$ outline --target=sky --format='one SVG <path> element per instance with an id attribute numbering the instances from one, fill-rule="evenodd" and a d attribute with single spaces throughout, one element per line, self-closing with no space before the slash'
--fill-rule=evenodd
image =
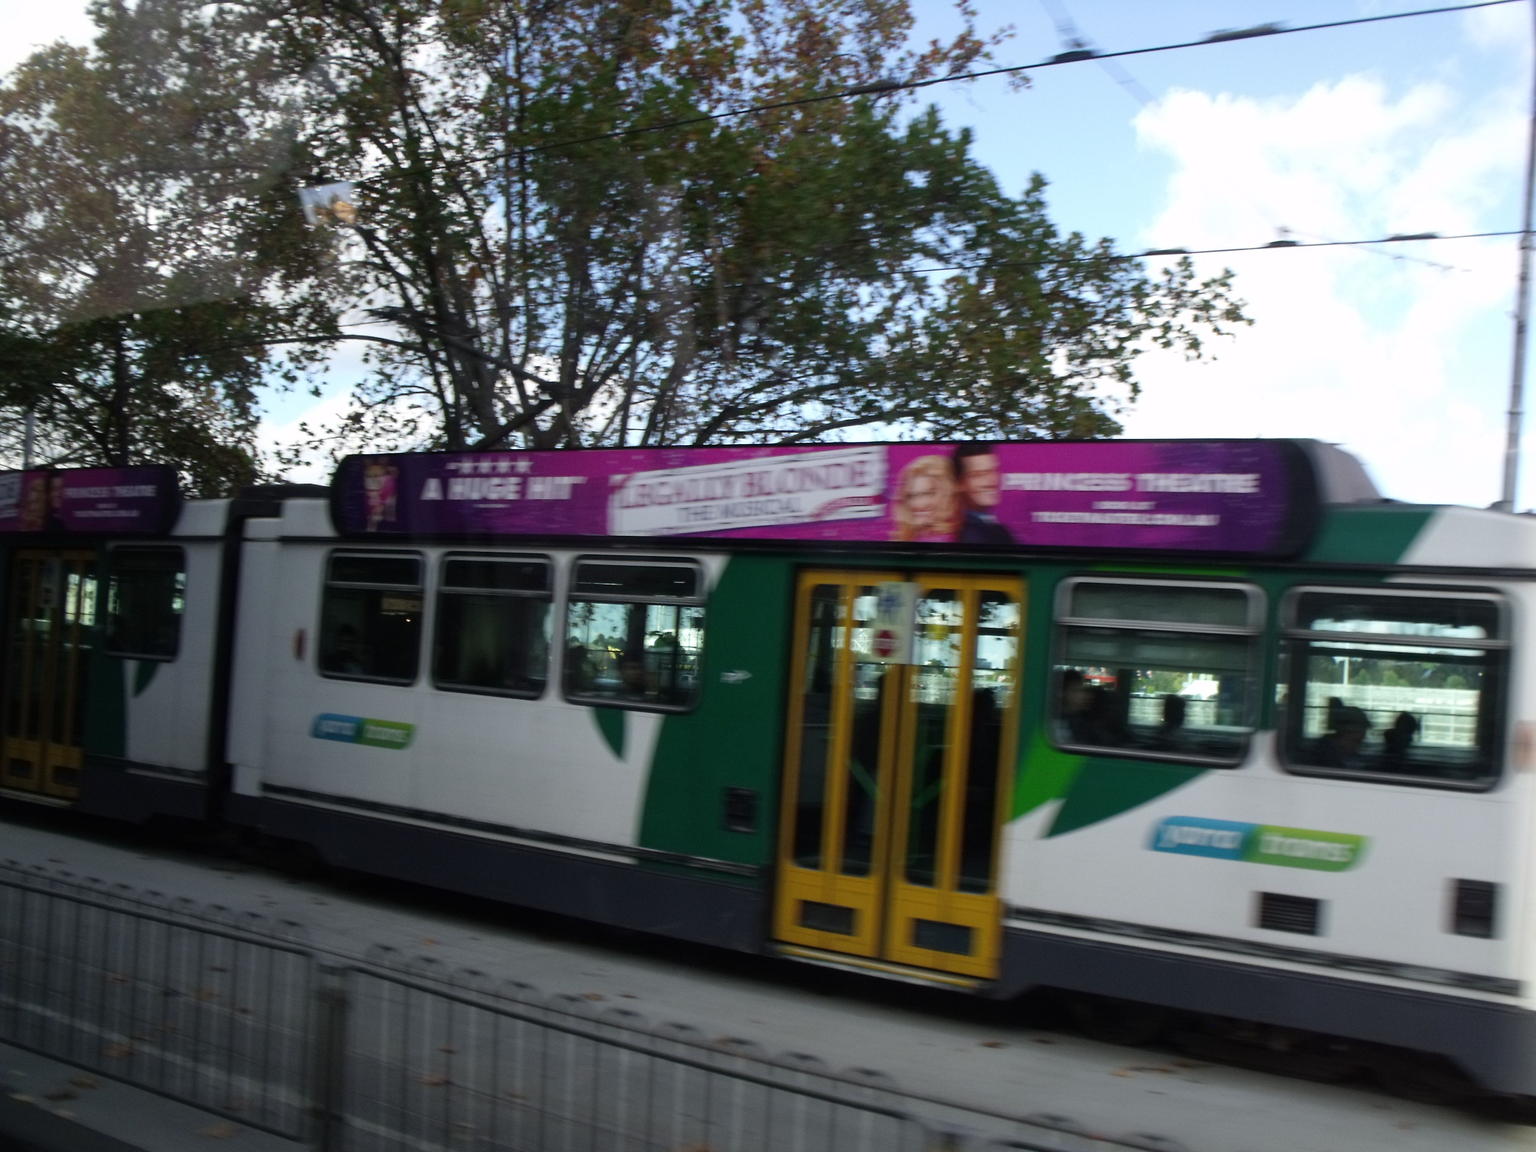
<path id="1" fill-rule="evenodd" d="M 973 128 L 976 154 L 1015 192 L 1037 171 L 1047 179 L 1050 214 L 1062 230 L 1112 238 L 1118 250 L 1260 248 L 1195 258 L 1204 275 L 1230 268 L 1253 325 L 1212 343 L 1204 363 L 1156 352 L 1137 361 L 1142 396 L 1122 418 L 1126 436 L 1147 438 L 1308 437 L 1338 443 L 1362 459 L 1385 495 L 1404 501 L 1488 506 L 1501 496 L 1511 389 L 1520 252 L 1518 237 L 1355 243 L 1429 232 L 1445 237 L 1520 230 L 1532 111 L 1533 1 L 1161 50 L 1224 30 L 1274 24 L 1294 29 L 1439 7 L 1426 0 L 973 0 L 983 30 L 1012 25 L 1013 36 L 995 51 L 997 65 L 1034 65 L 1077 45 L 1124 56 L 1028 69 L 1022 90 L 1000 77 L 925 89 L 950 125 Z M 51 38 L 90 39 L 82 5 L 0 0 L 8 40 L 0 49 L 0 72 Z M 1536 384 L 1527 381 L 1523 444 L 1515 506 L 1536 509 Z M 922 36 L 954 27 L 946 0 L 912 0 Z M 271 436 L 302 415 L 289 404 L 267 424 Z M 331 402 L 345 389 L 345 371 L 338 366 Z M 1262 248 L 1284 238 L 1302 247 Z"/>

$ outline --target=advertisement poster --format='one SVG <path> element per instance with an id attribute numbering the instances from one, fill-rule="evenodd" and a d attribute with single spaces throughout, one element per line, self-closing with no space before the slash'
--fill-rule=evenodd
<path id="1" fill-rule="evenodd" d="M 904 543 L 988 550 L 1095 548 L 1281 556 L 1297 550 L 1310 526 L 1316 500 L 1309 461 L 1298 445 L 1288 441 L 1250 440 L 836 445 L 783 448 L 603 449 L 575 451 L 360 455 L 342 460 L 333 489 L 333 520 L 344 535 L 491 536 L 521 535 Z"/>
<path id="2" fill-rule="evenodd" d="M 94 534 L 162 534 L 172 528 L 180 506 L 177 477 L 173 468 L 158 466 L 133 466 L 121 468 L 94 468 L 0 472 L 0 532 Z"/>

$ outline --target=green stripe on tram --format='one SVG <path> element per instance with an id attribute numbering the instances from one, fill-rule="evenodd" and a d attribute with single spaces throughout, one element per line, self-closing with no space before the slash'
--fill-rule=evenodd
<path id="1" fill-rule="evenodd" d="M 1435 508 L 1415 505 L 1335 508 L 1324 517 L 1317 535 L 1306 555 L 1308 561 L 1326 563 L 1393 564 L 1399 562 L 1423 531 L 1436 512 Z"/>

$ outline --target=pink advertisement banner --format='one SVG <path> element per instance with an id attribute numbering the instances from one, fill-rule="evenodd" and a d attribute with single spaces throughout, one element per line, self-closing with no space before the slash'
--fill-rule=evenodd
<path id="1" fill-rule="evenodd" d="M 612 449 L 350 456 L 340 463 L 333 486 L 332 509 L 336 530 L 348 536 L 549 536 L 898 543 L 979 549 L 1088 548 L 1278 555 L 1298 550 L 1311 526 L 1317 501 L 1310 462 L 1297 443 L 1280 440 L 1247 440 L 833 445 L 784 448 Z"/>
<path id="2" fill-rule="evenodd" d="M 91 534 L 161 534 L 170 530 L 179 511 L 180 500 L 176 470 L 165 466 L 146 465 L 117 468 L 93 468 L 0 472 L 0 532 Z"/>

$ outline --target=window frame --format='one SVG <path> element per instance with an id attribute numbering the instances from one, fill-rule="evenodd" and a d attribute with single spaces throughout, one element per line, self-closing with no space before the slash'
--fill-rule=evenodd
<path id="1" fill-rule="evenodd" d="M 1504 748 L 1508 722 L 1512 611 L 1508 598 L 1496 589 L 1482 587 L 1334 584 L 1305 584 L 1289 588 L 1281 602 L 1277 637 L 1281 647 L 1276 692 L 1284 687 L 1285 703 L 1277 705 L 1277 758 L 1283 770 L 1292 775 L 1462 792 L 1485 792 L 1497 787 L 1506 775 Z M 1306 655 L 1314 641 L 1337 643 L 1355 641 L 1383 648 L 1442 648 L 1486 652 L 1489 658 L 1484 670 L 1491 681 L 1493 715 L 1487 721 L 1494 732 L 1487 749 L 1487 774 L 1471 780 L 1440 779 L 1422 774 L 1397 773 L 1373 768 L 1341 768 L 1305 763 L 1293 757 L 1303 740 L 1307 680 Z M 1484 602 L 1493 608 L 1498 634 L 1484 639 L 1403 636 L 1300 628 L 1296 622 L 1304 596 L 1318 594 L 1411 601 L 1444 600 Z"/>
<path id="2" fill-rule="evenodd" d="M 1236 579 L 1210 580 L 1173 576 L 1162 578 L 1128 574 L 1119 575 L 1087 574 L 1062 578 L 1056 588 L 1052 622 L 1053 634 L 1049 660 L 1051 683 L 1047 694 L 1046 731 L 1051 746 L 1072 753 L 1158 762 L 1194 763 L 1206 767 L 1237 768 L 1249 759 L 1254 735 L 1259 729 L 1265 687 L 1264 660 L 1268 595 L 1260 585 Z M 1078 742 L 1062 735 L 1059 725 L 1064 715 L 1060 669 L 1074 666 L 1067 660 L 1068 634 L 1072 628 L 1107 628 L 1188 636 L 1219 636 L 1247 638 L 1247 679 L 1251 687 L 1240 745 L 1231 755 L 1213 755 L 1196 751 Z M 1089 617 L 1070 614 L 1074 590 L 1086 584 L 1165 589 L 1231 590 L 1242 594 L 1245 602 L 1244 624 L 1195 625 L 1188 622 L 1151 621 L 1125 617 Z"/>
<path id="3" fill-rule="evenodd" d="M 555 566 L 552 556 L 535 553 L 449 551 L 438 556 L 429 681 L 436 690 L 465 694 L 520 699 L 540 699 L 548 691 L 552 661 L 551 650 L 554 646 L 553 627 L 556 609 Z M 444 680 L 440 674 L 439 659 L 442 649 L 442 633 L 448 613 L 444 609 L 445 598 L 453 595 L 541 601 L 546 605 L 544 670 L 543 683 L 536 689 L 500 688 Z M 537 565 L 543 570 L 544 586 L 543 591 L 463 586 L 449 583 L 449 564 L 462 561 Z"/>
<path id="4" fill-rule="evenodd" d="M 108 622 L 102 630 L 102 652 L 106 655 L 118 658 L 171 663 L 179 659 L 188 585 L 186 548 L 178 544 L 123 543 L 108 547 L 100 599 L 99 618 Z M 113 642 L 113 630 L 111 623 L 114 583 L 118 571 L 116 558 L 125 553 L 153 553 L 174 554 L 177 558 L 176 573 L 180 578 L 181 609 L 171 614 L 175 624 L 175 637 L 169 653 L 152 653 L 134 650 Z"/>
<path id="5" fill-rule="evenodd" d="M 573 691 L 569 666 L 569 638 L 573 633 L 572 608 L 577 603 L 633 604 L 684 607 L 697 606 L 707 621 L 701 630 L 707 632 L 708 589 L 704 565 L 695 557 L 680 557 L 583 554 L 572 557 L 567 568 L 560 611 L 561 639 L 558 675 L 562 700 L 575 705 L 675 714 L 694 711 L 699 706 L 703 687 L 702 669 L 704 646 L 702 638 L 695 656 L 700 672 L 688 699 L 681 702 L 656 701 Z M 665 596 L 654 594 L 616 592 L 586 593 L 577 591 L 583 564 L 596 564 L 634 569 L 653 568 L 689 569 L 693 576 L 694 593 L 686 596 Z"/>
<path id="6" fill-rule="evenodd" d="M 371 549 L 350 546 L 329 549 L 325 554 L 321 574 L 321 588 L 316 635 L 319 641 L 315 647 L 315 670 L 324 678 L 352 682 L 406 686 L 414 685 L 420 679 L 422 643 L 426 633 L 427 585 L 428 567 L 425 555 L 419 551 Z M 330 594 L 333 588 L 405 592 L 415 593 L 419 600 L 419 617 L 415 629 L 415 651 L 411 675 L 407 677 L 382 676 L 369 673 L 350 673 L 326 668 Z M 339 559 L 392 560 L 396 561 L 409 560 L 415 564 L 417 581 L 412 585 L 374 581 L 334 580 L 332 576 L 332 565 Z"/>

